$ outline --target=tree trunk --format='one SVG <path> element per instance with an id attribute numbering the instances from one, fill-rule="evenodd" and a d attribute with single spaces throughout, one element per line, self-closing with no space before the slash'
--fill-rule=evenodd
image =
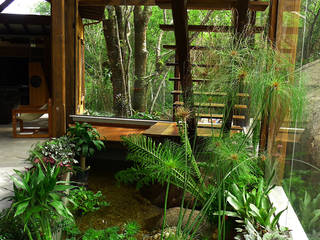
<path id="1" fill-rule="evenodd" d="M 147 84 L 145 76 L 146 76 L 147 61 L 148 55 L 146 44 L 146 33 L 148 24 L 152 11 L 150 7 L 146 7 L 142 8 L 141 6 L 136 6 L 134 9 L 134 17 L 135 39 L 135 79 L 134 83 L 133 100 L 132 102 L 134 111 L 144 112 L 146 105 L 146 88 Z"/>
<path id="2" fill-rule="evenodd" d="M 121 40 L 124 35 L 123 31 L 122 23 L 118 24 L 118 20 L 122 18 L 122 16 L 118 16 L 115 14 L 120 12 L 119 8 L 117 13 L 113 7 L 108 9 L 108 19 L 103 20 L 103 27 L 106 44 L 110 66 L 112 74 L 111 78 L 113 89 L 113 109 L 116 116 L 122 117 L 126 117 L 128 114 L 128 107 L 127 86 L 125 78 L 124 66 L 123 59 L 123 51 L 121 47 Z"/>

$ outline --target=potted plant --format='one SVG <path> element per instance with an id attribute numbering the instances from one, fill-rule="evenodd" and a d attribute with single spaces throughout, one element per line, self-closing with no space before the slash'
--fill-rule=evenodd
<path id="1" fill-rule="evenodd" d="M 93 155 L 96 150 L 100 150 L 104 147 L 104 143 L 100 139 L 100 135 L 98 131 L 89 124 L 87 123 L 80 123 L 76 122 L 74 126 L 69 127 L 68 131 L 67 129 L 67 134 L 75 145 L 75 147 L 76 155 L 80 157 L 80 164 L 82 171 L 86 170 L 86 158 L 89 157 L 93 156 Z"/>

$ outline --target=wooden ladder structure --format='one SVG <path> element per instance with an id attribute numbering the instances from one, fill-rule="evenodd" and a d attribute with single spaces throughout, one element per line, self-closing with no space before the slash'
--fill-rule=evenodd
<path id="1" fill-rule="evenodd" d="M 177 107 L 186 105 L 190 109 L 207 109 L 207 113 L 196 113 L 191 117 L 195 118 L 189 122 L 191 128 L 215 128 L 219 129 L 223 126 L 229 131 L 242 131 L 246 118 L 245 112 L 248 107 L 244 104 L 241 104 L 242 100 L 250 96 L 245 93 L 239 93 L 236 95 L 238 104 L 233 105 L 231 112 L 227 118 L 223 111 L 227 103 L 218 103 L 210 102 L 200 103 L 194 101 L 194 96 L 204 95 L 216 97 L 227 98 L 227 93 L 223 92 L 199 92 L 193 91 L 193 84 L 205 84 L 211 81 L 210 79 L 193 79 L 191 75 L 191 69 L 195 66 L 203 68 L 209 68 L 213 66 L 202 64 L 194 64 L 190 62 L 190 51 L 205 51 L 209 49 L 205 46 L 193 46 L 189 44 L 189 32 L 211 32 L 228 33 L 233 31 L 237 34 L 242 34 L 245 30 L 246 25 L 250 25 L 251 34 L 260 33 L 264 31 L 264 27 L 255 26 L 255 15 L 256 11 L 265 11 L 270 2 L 260 1 L 236 0 L 227 0 L 223 1 L 211 0 L 173 0 L 156 0 L 156 4 L 161 8 L 166 9 L 172 9 L 173 19 L 174 25 L 161 24 L 160 29 L 164 31 L 174 31 L 176 39 L 176 45 L 163 45 L 165 49 L 176 50 L 175 62 L 170 62 L 166 64 L 169 67 L 174 67 L 174 78 L 168 79 L 174 82 L 174 91 L 172 91 L 173 99 L 173 117 L 174 121 Z M 230 10 L 235 9 L 233 18 L 234 26 L 193 25 L 188 24 L 187 9 L 212 10 Z M 203 124 L 199 123 L 199 120 L 204 118 L 209 119 L 211 123 Z M 218 124 L 212 124 L 212 119 L 220 120 Z M 249 20 L 248 11 L 253 11 Z"/>

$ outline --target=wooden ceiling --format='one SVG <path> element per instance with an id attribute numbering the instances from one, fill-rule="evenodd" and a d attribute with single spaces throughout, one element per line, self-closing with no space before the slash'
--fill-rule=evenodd
<path id="1" fill-rule="evenodd" d="M 14 42 L 29 42 L 30 39 L 34 39 L 32 40 L 47 38 L 50 36 L 50 32 L 51 16 L 28 15 L 10 14 L 6 14 L 0 13 L 0 39 L 2 40 Z"/>

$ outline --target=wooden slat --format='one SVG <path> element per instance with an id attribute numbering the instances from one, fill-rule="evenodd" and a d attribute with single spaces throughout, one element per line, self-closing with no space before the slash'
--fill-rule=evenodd
<path id="1" fill-rule="evenodd" d="M 216 96 L 225 96 L 228 94 L 224 92 L 196 92 L 198 91 L 194 92 L 194 95 L 199 95 Z M 237 93 L 237 95 L 235 96 L 242 97 L 249 97 L 249 94 L 245 93 Z M 183 92 L 179 90 L 177 91 L 172 91 L 171 94 L 180 94 Z"/>
<path id="2" fill-rule="evenodd" d="M 200 118 L 216 118 L 221 119 L 223 118 L 223 114 L 211 114 L 197 113 L 196 116 Z M 245 120 L 245 116 L 243 115 L 233 115 L 233 119 L 238 119 Z"/>
<path id="3" fill-rule="evenodd" d="M 191 64 L 192 67 L 198 67 L 207 68 L 211 68 L 215 66 L 213 65 L 199 64 Z M 168 67 L 173 66 L 179 66 L 179 63 L 174 63 L 168 62 L 170 63 L 166 63 L 166 66 L 170 66 Z"/>
<path id="4" fill-rule="evenodd" d="M 217 128 L 219 129 L 223 126 L 220 124 L 198 124 L 198 128 Z M 244 129 L 240 126 L 233 125 L 232 127 L 231 125 L 231 130 L 238 130 L 242 131 Z"/>
<path id="5" fill-rule="evenodd" d="M 225 104 L 219 103 L 194 103 L 194 106 L 197 107 L 207 107 L 212 108 L 210 107 L 215 108 L 224 108 L 225 106 Z M 235 103 L 234 108 L 239 109 L 247 109 L 247 105 L 237 104 L 236 105 Z M 174 102 L 174 105 L 177 106 L 182 106 L 185 104 L 182 102 Z"/>
<path id="6" fill-rule="evenodd" d="M 208 82 L 212 80 L 204 79 L 192 79 L 193 82 L 200 82 L 198 83 L 203 82 Z M 170 78 L 169 80 L 172 81 L 179 82 L 182 80 L 179 78 Z"/>
<path id="7" fill-rule="evenodd" d="M 209 48 L 204 46 L 190 46 L 190 50 L 209 50 Z M 176 45 L 163 45 L 163 48 L 166 49 L 172 50 L 176 50 Z"/>
<path id="8" fill-rule="evenodd" d="M 120 142 L 122 141 L 121 137 L 124 136 L 126 136 L 134 134 L 140 134 L 146 129 L 144 128 L 126 127 L 106 126 L 93 125 L 93 127 L 97 129 L 99 132 L 100 136 L 102 140 L 106 139 L 107 141 Z"/>
<path id="9" fill-rule="evenodd" d="M 221 26 L 195 25 L 189 25 L 188 28 L 190 32 L 219 32 L 223 33 L 232 32 L 234 28 L 233 26 Z M 162 24 L 160 24 L 160 29 L 164 31 L 174 31 L 174 25 Z M 254 26 L 256 27 L 252 27 L 252 32 L 255 33 L 260 33 L 264 31 L 264 27 Z"/>

